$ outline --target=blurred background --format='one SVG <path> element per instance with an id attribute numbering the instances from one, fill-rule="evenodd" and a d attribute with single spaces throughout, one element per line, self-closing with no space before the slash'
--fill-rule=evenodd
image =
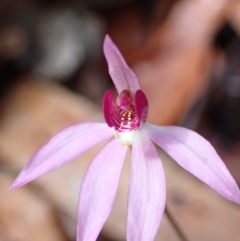
<path id="1" fill-rule="evenodd" d="M 65 126 L 84 121 L 103 121 L 101 109 L 102 98 L 105 91 L 114 88 L 107 71 L 107 65 L 102 52 L 102 45 L 105 34 L 109 34 L 121 51 L 127 62 L 138 75 L 143 90 L 148 97 L 150 108 L 148 122 L 160 125 L 179 125 L 195 130 L 209 140 L 223 159 L 236 181 L 240 186 L 240 2 L 235 0 L 72 0 L 9 0 L 0 2 L 0 241 L 75 241 L 77 218 L 77 203 L 80 186 L 85 172 L 90 162 L 102 145 L 97 146 L 72 162 L 17 190 L 5 192 L 23 166 L 35 151 L 40 147 L 54 134 Z M 167 241 L 238 241 L 240 234 L 240 207 L 225 200 L 212 190 L 175 164 L 166 154 L 159 150 L 165 168 L 167 183 L 167 212 L 162 221 L 156 240 Z M 125 241 L 125 230 L 128 183 L 129 179 L 129 154 L 124 165 L 118 192 L 112 212 L 97 241 Z"/>

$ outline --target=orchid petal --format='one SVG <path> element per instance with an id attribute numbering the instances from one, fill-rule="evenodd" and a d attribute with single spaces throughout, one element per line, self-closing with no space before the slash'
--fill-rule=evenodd
<path id="1" fill-rule="evenodd" d="M 116 123 L 117 123 L 116 118 L 118 121 L 121 117 L 119 113 L 113 97 L 112 91 L 108 90 L 105 94 L 104 96 L 103 103 L 103 111 L 105 120 L 109 127 L 113 127 L 115 122 Z"/>
<path id="2" fill-rule="evenodd" d="M 131 173 L 128 201 L 127 226 L 127 240 L 134 241 L 153 241 L 155 237 L 159 227 L 165 207 L 166 195 L 165 179 L 162 164 L 157 152 L 153 144 L 149 138 L 140 131 L 136 131 L 132 148 Z"/>
<path id="3" fill-rule="evenodd" d="M 77 239 L 79 241 L 94 241 L 96 240 L 101 229 L 110 213 L 116 194 L 120 176 L 121 172 L 127 149 L 127 147 L 120 146 L 119 141 L 115 138 L 111 141 L 99 152 L 90 165 L 87 171 L 83 181 L 80 195 L 79 204 Z"/>
<path id="4" fill-rule="evenodd" d="M 122 56 L 120 52 L 116 46 L 108 35 L 106 35 L 104 42 L 104 53 L 107 60 L 109 69 L 109 73 L 112 79 L 119 94 L 124 90 L 128 89 L 132 92 L 135 93 L 139 88 L 140 90 L 140 84 L 138 79 L 136 75 L 128 66 Z"/>
<path id="5" fill-rule="evenodd" d="M 146 121 L 148 114 L 148 101 L 146 97 L 146 96 L 142 90 L 138 90 L 135 94 L 135 105 L 136 111 L 139 121 L 143 122 L 147 122 Z"/>
<path id="6" fill-rule="evenodd" d="M 223 162 L 209 142 L 195 132 L 181 127 L 177 127 L 173 126 L 169 127 L 160 127 L 153 125 L 149 124 L 145 124 L 144 129 L 152 140 L 158 145 L 167 153 L 182 167 L 188 171 L 215 190 L 224 197 L 230 200 L 240 204 L 240 194 L 238 186 Z"/>
<path id="7" fill-rule="evenodd" d="M 113 130 L 108 127 L 105 123 L 92 123 L 82 123 L 70 126 L 64 129 L 59 132 L 45 145 L 37 152 L 25 166 L 15 181 L 9 189 L 19 187 L 54 169 L 75 158 L 95 145 L 100 142 L 108 138 L 113 135 Z"/>

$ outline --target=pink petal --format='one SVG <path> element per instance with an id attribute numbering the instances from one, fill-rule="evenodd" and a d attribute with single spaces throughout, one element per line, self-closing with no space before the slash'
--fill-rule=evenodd
<path id="1" fill-rule="evenodd" d="M 83 181 L 80 195 L 79 204 L 79 211 L 78 213 L 79 217 L 78 221 L 77 240 L 80 241 L 94 241 L 97 239 L 98 235 L 106 220 L 110 213 L 116 194 L 118 186 L 120 176 L 124 160 L 126 154 L 127 148 L 126 146 L 120 146 L 119 141 L 115 138 L 107 144 L 97 155 L 92 162 L 87 171 Z"/>
<path id="2" fill-rule="evenodd" d="M 107 34 L 104 41 L 104 53 L 107 60 L 109 69 L 109 73 L 112 79 L 119 94 L 124 90 L 128 89 L 132 92 L 135 93 L 140 87 L 139 81 L 137 77 L 133 71 L 129 68 L 118 49 L 111 39 Z"/>
<path id="3" fill-rule="evenodd" d="M 127 226 L 127 241 L 153 241 L 155 237 L 159 227 L 165 207 L 166 195 L 165 179 L 162 164 L 157 152 L 152 142 L 145 134 L 138 130 L 135 134 L 132 149 L 131 171 L 128 203 Z"/>
<path id="4" fill-rule="evenodd" d="M 58 132 L 55 136 L 51 138 L 49 142 L 40 149 L 31 159 L 25 166 L 15 181 L 9 189 L 19 187 L 54 169 L 75 158 L 95 145 L 100 142 L 108 138 L 113 135 L 113 130 L 108 127 L 105 123 L 92 123 L 82 123 L 70 126 Z"/>
<path id="5" fill-rule="evenodd" d="M 138 90 L 135 94 L 135 106 L 137 114 L 139 121 L 143 122 L 147 122 L 146 121 L 148 114 L 148 101 L 146 97 L 146 96 L 142 90 Z"/>
<path id="6" fill-rule="evenodd" d="M 103 100 L 103 111 L 105 120 L 109 127 L 113 127 L 116 122 L 115 119 L 119 119 L 122 117 L 119 114 L 112 92 L 109 89 L 105 94 Z"/>
<path id="7" fill-rule="evenodd" d="M 240 194 L 238 186 L 223 162 L 209 142 L 202 137 L 198 134 L 190 130 L 180 127 L 159 127 L 154 125 L 146 124 L 144 126 L 144 130 L 154 142 L 158 145 L 175 160 L 178 164 L 191 173 L 214 189 L 220 194 L 224 197 L 230 200 L 240 204 Z"/>

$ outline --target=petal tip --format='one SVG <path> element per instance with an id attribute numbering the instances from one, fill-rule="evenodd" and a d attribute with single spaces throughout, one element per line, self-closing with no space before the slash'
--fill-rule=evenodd
<path id="1" fill-rule="evenodd" d="M 111 37 L 107 34 L 106 34 L 104 39 L 104 43 L 110 41 L 112 42 Z"/>
<path id="2" fill-rule="evenodd" d="M 23 181 L 21 182 L 16 179 L 12 184 L 7 190 L 7 191 L 11 191 L 12 190 L 23 186 L 29 182 L 25 182 Z"/>
<path id="3" fill-rule="evenodd" d="M 7 193 L 8 192 L 18 187 L 17 186 L 15 183 L 15 182 L 7 189 Z"/>
<path id="4" fill-rule="evenodd" d="M 107 50 L 108 52 L 108 49 L 114 47 L 112 46 L 116 46 L 115 45 L 112 40 L 110 36 L 107 34 L 106 35 L 104 39 L 103 46 L 104 51 L 105 55 Z"/>

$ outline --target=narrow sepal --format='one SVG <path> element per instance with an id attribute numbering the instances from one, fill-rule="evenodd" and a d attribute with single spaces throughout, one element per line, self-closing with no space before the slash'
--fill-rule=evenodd
<path id="1" fill-rule="evenodd" d="M 119 94 L 124 90 L 128 89 L 129 90 L 133 93 L 135 93 L 139 88 L 140 90 L 140 84 L 138 79 L 135 73 L 129 68 L 117 47 L 116 46 L 108 35 L 106 35 L 104 42 L 104 53 L 108 63 L 109 73 L 112 79 Z"/>
<path id="2" fill-rule="evenodd" d="M 165 206 L 166 196 L 165 177 L 161 161 L 155 148 L 152 142 L 145 134 L 138 130 L 134 135 L 134 139 L 132 147 L 131 167 L 130 176 L 130 182 L 128 200 L 127 225 L 127 241 L 153 241 L 160 225 Z"/>
<path id="3" fill-rule="evenodd" d="M 120 145 L 117 139 L 113 139 L 98 153 L 90 165 L 83 180 L 79 201 L 78 218 L 77 241 L 95 241 L 106 220 L 110 213 L 116 194 L 123 164 L 127 149 L 127 147 L 120 146 Z"/>
<path id="4" fill-rule="evenodd" d="M 205 183 L 215 190 L 224 197 L 232 201 L 240 204 L 240 194 L 239 189 L 234 179 L 217 153 L 210 143 L 198 134 L 195 132 L 182 127 L 173 126 L 165 127 L 160 127 L 146 123 L 143 129 L 148 136 L 177 162 L 181 166 L 188 171 Z"/>
<path id="5" fill-rule="evenodd" d="M 41 148 L 39 150 L 24 167 L 19 175 L 12 185 L 9 190 L 13 188 L 20 187 L 42 175 L 70 161 L 89 149 L 98 143 L 112 136 L 114 132 L 104 123 L 82 123 L 70 126 L 62 130 L 50 139 L 48 143 Z"/>

